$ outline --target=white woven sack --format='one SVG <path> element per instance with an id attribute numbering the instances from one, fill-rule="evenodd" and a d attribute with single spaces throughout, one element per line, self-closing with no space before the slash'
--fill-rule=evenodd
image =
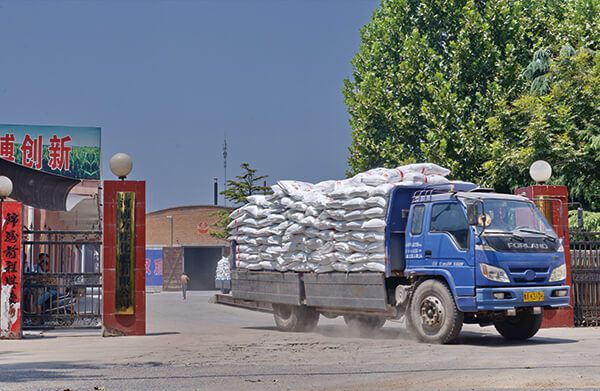
<path id="1" fill-rule="evenodd" d="M 384 209 L 380 207 L 374 207 L 368 209 L 361 213 L 366 218 L 370 218 L 383 217 L 384 215 Z"/>
<path id="2" fill-rule="evenodd" d="M 410 164 L 398 167 L 397 169 L 405 173 L 405 179 L 406 177 L 406 173 L 413 172 L 422 173 L 420 174 L 428 175 L 435 174 L 443 176 L 447 176 L 450 174 L 450 170 L 447 169 L 433 163 L 413 163 L 415 164 Z"/>
<path id="3" fill-rule="evenodd" d="M 386 198 L 379 196 L 375 196 L 365 199 L 366 208 L 367 207 L 377 207 L 386 208 L 388 202 Z"/>
<path id="4" fill-rule="evenodd" d="M 269 207 L 271 203 L 271 201 L 267 200 L 267 199 L 266 195 L 251 195 L 253 196 L 249 196 L 245 199 L 251 204 L 256 205 L 263 207 Z"/>
<path id="5" fill-rule="evenodd" d="M 344 201 L 342 204 L 342 207 L 347 210 L 364 209 L 365 209 L 366 205 L 366 202 L 364 198 L 356 197 Z"/>
<path id="6" fill-rule="evenodd" d="M 362 224 L 362 228 L 365 230 L 382 230 L 386 227 L 386 222 L 382 219 L 374 218 L 376 219 L 371 219 L 367 221 L 366 221 Z"/>

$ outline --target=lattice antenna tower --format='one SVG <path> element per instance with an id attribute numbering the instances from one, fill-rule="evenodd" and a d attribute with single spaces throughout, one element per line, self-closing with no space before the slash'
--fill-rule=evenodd
<path id="1" fill-rule="evenodd" d="M 224 136 L 223 151 L 222 153 L 223 157 L 224 177 L 224 185 L 223 187 L 224 191 L 227 190 L 227 158 L 228 154 L 227 147 L 226 133 Z M 226 195 L 223 196 L 224 200 L 224 206 L 227 206 L 227 200 L 225 196 Z"/>

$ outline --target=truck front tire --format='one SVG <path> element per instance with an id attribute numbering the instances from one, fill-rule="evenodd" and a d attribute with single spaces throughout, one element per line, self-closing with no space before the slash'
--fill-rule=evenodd
<path id="1" fill-rule="evenodd" d="M 464 316 L 457 308 L 453 297 L 447 286 L 443 283 L 437 280 L 426 280 L 417 286 L 411 299 L 407 314 L 407 328 L 420 341 L 429 343 L 442 344 L 453 342 L 458 336 L 462 327 Z"/>
<path id="2" fill-rule="evenodd" d="M 344 320 L 346 324 L 351 330 L 357 334 L 362 337 L 368 337 L 382 328 L 386 321 L 386 319 L 382 317 L 374 316 L 350 315 L 345 315 Z"/>
<path id="3" fill-rule="evenodd" d="M 494 326 L 499 333 L 505 338 L 509 340 L 526 340 L 532 337 L 537 333 L 541 326 L 543 318 L 543 313 L 537 315 L 527 311 L 517 313 L 515 317 L 506 317 L 499 321 L 494 321 Z"/>
<path id="4" fill-rule="evenodd" d="M 304 306 L 298 306 L 279 304 L 272 304 L 273 309 L 274 319 L 278 330 L 290 332 L 309 332 L 314 330 L 318 323 L 319 317 L 320 314 L 312 308 Z"/>

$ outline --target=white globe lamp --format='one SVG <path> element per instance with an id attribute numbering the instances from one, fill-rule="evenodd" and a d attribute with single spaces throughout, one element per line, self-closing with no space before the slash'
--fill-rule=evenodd
<path id="1" fill-rule="evenodd" d="M 133 166 L 132 160 L 130 156 L 124 153 L 117 153 L 111 157 L 109 163 L 112 173 L 120 179 L 125 180 L 132 170 Z"/>
<path id="2" fill-rule="evenodd" d="M 5 198 L 9 197 L 12 192 L 13 188 L 13 184 L 10 178 L 9 178 L 5 176 L 0 176 L 0 200 L 4 200 Z"/>
<path id="3" fill-rule="evenodd" d="M 532 179 L 537 183 L 541 183 L 545 182 L 549 180 L 552 174 L 552 168 L 549 163 L 543 160 L 538 160 L 533 163 L 530 167 L 529 172 Z"/>

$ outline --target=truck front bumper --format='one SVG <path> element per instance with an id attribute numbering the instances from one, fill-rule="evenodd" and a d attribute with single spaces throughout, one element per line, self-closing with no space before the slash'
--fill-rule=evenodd
<path id="1" fill-rule="evenodd" d="M 477 311 L 494 311 L 505 310 L 522 307 L 534 307 L 557 308 L 569 306 L 570 288 L 567 284 L 559 286 L 523 287 L 500 287 L 476 288 L 476 303 Z M 536 301 L 525 301 L 524 296 L 525 293 L 534 293 Z M 543 293 L 543 300 L 541 300 L 541 293 Z M 558 295 L 564 294 L 563 297 Z"/>

